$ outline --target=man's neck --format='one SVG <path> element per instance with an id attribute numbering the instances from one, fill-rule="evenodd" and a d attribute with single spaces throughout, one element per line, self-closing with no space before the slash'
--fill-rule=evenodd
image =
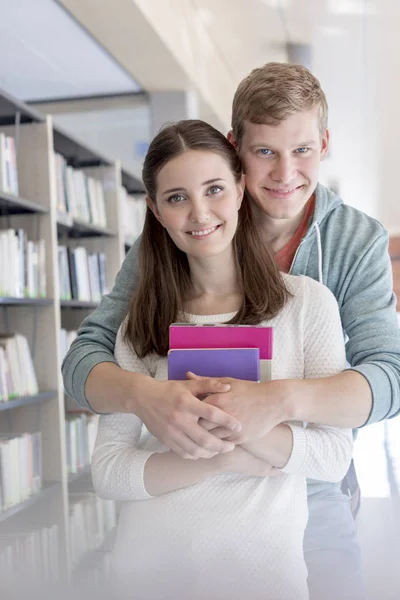
<path id="1" fill-rule="evenodd" d="M 296 232 L 300 225 L 306 210 L 307 210 L 307 203 L 302 211 L 292 219 L 273 219 L 264 213 L 257 215 L 257 219 L 262 237 L 266 244 L 268 244 L 274 254 L 278 253 L 289 242 Z"/>

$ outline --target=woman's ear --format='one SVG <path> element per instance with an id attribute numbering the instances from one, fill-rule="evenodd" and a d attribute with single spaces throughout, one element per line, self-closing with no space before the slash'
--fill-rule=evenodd
<path id="1" fill-rule="evenodd" d="M 148 208 L 152 211 L 154 215 L 157 219 L 163 226 L 163 223 L 160 215 L 158 210 L 156 202 L 153 202 L 151 198 L 147 196 L 146 197 L 146 201 Z"/>
<path id="2" fill-rule="evenodd" d="M 238 195 L 237 201 L 237 205 L 238 211 L 240 208 L 243 200 L 245 189 L 245 176 L 246 175 L 242 174 L 241 178 L 237 185 Z"/>

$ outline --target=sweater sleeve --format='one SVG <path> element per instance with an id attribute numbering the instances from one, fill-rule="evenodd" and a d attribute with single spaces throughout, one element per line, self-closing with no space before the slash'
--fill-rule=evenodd
<path id="1" fill-rule="evenodd" d="M 137 285 L 138 273 L 138 253 L 140 241 L 139 239 L 128 253 L 118 274 L 112 291 L 103 297 L 100 306 L 83 321 L 79 329 L 78 334 L 65 357 L 62 366 L 62 371 L 65 389 L 83 408 L 92 410 L 85 396 L 85 384 L 90 371 L 98 364 L 105 362 L 116 362 L 114 355 L 114 350 L 117 331 L 127 313 L 130 299 Z"/>
<path id="2" fill-rule="evenodd" d="M 349 339 L 346 346 L 347 358 L 352 370 L 359 372 L 368 380 L 372 394 L 372 409 L 365 425 L 398 415 L 400 411 L 400 333 L 396 311 L 396 298 L 393 292 L 393 281 L 392 268 L 388 251 L 388 235 L 386 230 L 371 243 L 366 251 L 358 253 L 346 278 L 341 295 L 341 315 L 344 329 Z"/>
<path id="3" fill-rule="evenodd" d="M 304 378 L 316 378 L 332 376 L 344 370 L 346 365 L 344 340 L 338 306 L 333 294 L 324 286 L 308 278 L 304 278 L 307 290 L 305 303 L 304 328 Z M 352 457 L 353 443 L 352 430 L 326 426 L 316 425 L 311 423 L 303 425 L 287 423 L 292 430 L 293 438 L 293 447 L 291 457 L 282 471 L 289 474 L 297 474 L 310 478 L 323 481 L 338 482 L 342 480 L 348 469 Z"/>
<path id="4" fill-rule="evenodd" d="M 154 453 L 138 448 L 143 426 L 142 422 L 135 414 L 118 414 L 102 415 L 99 420 L 99 426 L 91 463 L 93 484 L 96 492 L 101 498 L 119 501 L 127 501 L 144 500 L 152 497 L 147 493 L 144 483 L 144 468 L 147 460 Z M 151 376 L 151 374 L 144 361 L 138 358 L 136 354 L 129 348 L 122 338 L 120 328 L 116 341 L 115 355 L 119 365 L 124 369 Z"/>

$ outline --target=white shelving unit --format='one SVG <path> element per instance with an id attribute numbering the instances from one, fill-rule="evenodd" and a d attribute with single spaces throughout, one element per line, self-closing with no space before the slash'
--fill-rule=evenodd
<path id="1" fill-rule="evenodd" d="M 53 124 L 51 117 L 42 115 L 0 90 L 0 131 L 14 137 L 16 141 L 19 197 L 0 192 L 0 228 L 23 228 L 32 240 L 45 239 L 47 298 L 0 298 L 0 332 L 19 332 L 27 338 L 33 358 L 40 394 L 0 403 L 0 434 L 40 431 L 42 436 L 43 471 L 43 491 L 22 504 L 0 513 L 0 538 L 21 531 L 24 527 L 57 524 L 59 529 L 58 568 L 61 580 L 68 580 L 77 563 L 71 555 L 68 532 L 68 519 L 70 510 L 69 488 L 79 485 L 79 479 L 87 483 L 88 471 L 67 477 L 65 428 L 66 414 L 64 393 L 61 374 L 60 328 L 77 329 L 82 321 L 95 307 L 96 302 L 60 301 L 58 265 L 58 243 L 73 247 L 84 245 L 89 252 L 104 252 L 107 260 L 107 285 L 110 290 L 124 257 L 126 250 L 121 220 L 121 185 L 130 193 L 143 192 L 142 183 L 137 176 L 121 169 L 120 162 L 100 155 Z M 57 212 L 57 188 L 54 152 L 61 154 L 72 167 L 82 169 L 89 175 L 102 181 L 105 192 L 107 227 L 103 228 L 61 216 Z"/>

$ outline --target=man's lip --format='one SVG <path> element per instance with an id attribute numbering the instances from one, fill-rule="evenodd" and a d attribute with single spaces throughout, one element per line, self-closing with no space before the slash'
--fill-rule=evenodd
<path id="1" fill-rule="evenodd" d="M 265 187 L 266 190 L 272 192 L 272 193 L 283 194 L 288 194 L 293 192 L 303 186 L 301 185 L 299 185 L 294 187 L 281 189 L 279 188 L 273 188 Z"/>

